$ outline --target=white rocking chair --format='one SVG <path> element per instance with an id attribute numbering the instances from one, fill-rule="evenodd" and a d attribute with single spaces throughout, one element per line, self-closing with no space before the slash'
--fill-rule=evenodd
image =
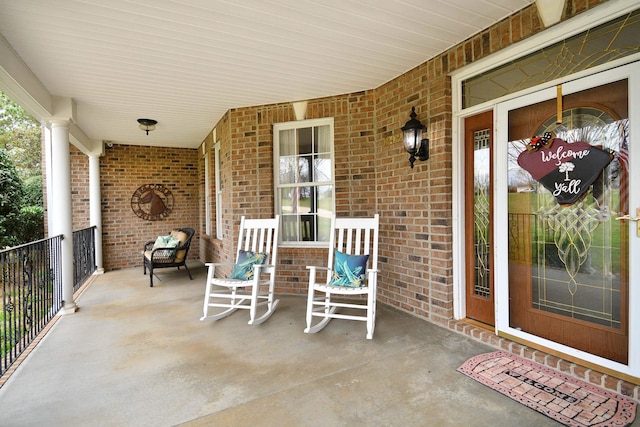
<path id="1" fill-rule="evenodd" d="M 239 309 L 248 309 L 250 314 L 249 325 L 261 324 L 272 315 L 280 300 L 274 300 L 274 287 L 277 257 L 278 236 L 280 220 L 278 215 L 272 219 L 247 219 L 243 216 L 241 220 L 237 248 L 236 263 L 230 278 L 216 278 L 216 267 L 235 264 L 207 263 L 208 272 L 203 310 L 203 315 L 200 320 L 210 319 L 217 320 L 224 318 Z M 226 308 L 221 312 L 214 314 L 208 314 L 211 307 Z M 256 319 L 258 307 L 266 306 L 266 312 Z M 257 259 L 263 263 L 254 263 Z"/>
<path id="2" fill-rule="evenodd" d="M 334 318 L 351 320 L 366 321 L 367 339 L 372 339 L 375 329 L 378 246 L 379 214 L 371 218 L 333 218 L 329 249 L 328 267 L 306 266 L 310 271 L 305 333 L 315 333 L 321 330 Z M 361 264 L 366 262 L 366 271 L 360 268 L 350 271 L 346 271 L 346 276 L 342 276 L 346 269 L 344 263 L 348 258 L 355 259 L 359 258 Z M 337 313 L 338 308 L 354 309 L 367 312 L 359 315 Z M 326 281 L 316 282 L 316 274 L 318 270 L 326 270 Z M 353 297 L 340 302 L 333 299 L 334 296 L 345 297 Z M 316 325 L 312 326 L 314 316 L 322 318 Z M 340 252 L 338 261 L 343 267 L 337 264 L 335 250 Z M 346 257 L 342 254 L 354 255 L 358 257 Z M 361 302 L 366 295 L 366 303 Z"/>

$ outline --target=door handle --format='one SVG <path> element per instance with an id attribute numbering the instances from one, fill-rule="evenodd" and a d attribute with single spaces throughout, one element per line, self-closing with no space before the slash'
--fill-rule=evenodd
<path id="1" fill-rule="evenodd" d="M 636 222 L 636 233 L 639 238 L 640 236 L 640 208 L 636 209 L 636 217 L 632 217 L 628 214 L 618 217 L 614 218 L 617 220 L 623 220 Z"/>
<path id="2" fill-rule="evenodd" d="M 633 221 L 635 222 L 640 221 L 640 217 L 632 217 L 628 214 L 618 217 L 614 218 L 617 220 L 624 220 Z"/>

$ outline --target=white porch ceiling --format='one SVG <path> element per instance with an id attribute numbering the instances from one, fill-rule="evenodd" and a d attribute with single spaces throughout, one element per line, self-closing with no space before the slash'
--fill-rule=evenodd
<path id="1" fill-rule="evenodd" d="M 116 143 L 196 148 L 229 108 L 302 100 L 376 88 L 529 4 L 535 0 L 132 0 L 0 0 L 0 34 L 51 95 L 73 98 L 77 105 L 77 124 L 92 141 L 110 140 Z M 142 117 L 158 120 L 157 129 L 146 136 L 135 121 Z M 0 58 L 0 68 L 6 59 Z"/>

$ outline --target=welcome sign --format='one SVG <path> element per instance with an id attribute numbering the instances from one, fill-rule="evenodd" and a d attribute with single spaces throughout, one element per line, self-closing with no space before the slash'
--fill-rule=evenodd
<path id="1" fill-rule="evenodd" d="M 572 204 L 579 200 L 588 190 L 590 186 L 598 177 L 611 160 L 611 155 L 604 151 L 585 142 L 578 142 L 570 143 L 558 138 L 547 141 L 543 140 L 546 144 L 539 143 L 540 138 L 533 138 L 536 144 L 526 151 L 522 152 L 518 157 L 518 164 L 530 173 L 535 180 L 539 182 L 553 194 L 559 204 L 564 205 Z"/>

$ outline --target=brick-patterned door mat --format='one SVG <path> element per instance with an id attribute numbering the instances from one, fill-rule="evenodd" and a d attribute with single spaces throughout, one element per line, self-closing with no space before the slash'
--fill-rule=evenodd
<path id="1" fill-rule="evenodd" d="M 472 357 L 461 366 L 458 371 L 499 392 L 567 426 L 585 427 L 604 426 L 628 426 L 635 420 L 637 403 L 631 399 L 555 371 L 549 368 L 502 351 L 498 351 Z"/>

